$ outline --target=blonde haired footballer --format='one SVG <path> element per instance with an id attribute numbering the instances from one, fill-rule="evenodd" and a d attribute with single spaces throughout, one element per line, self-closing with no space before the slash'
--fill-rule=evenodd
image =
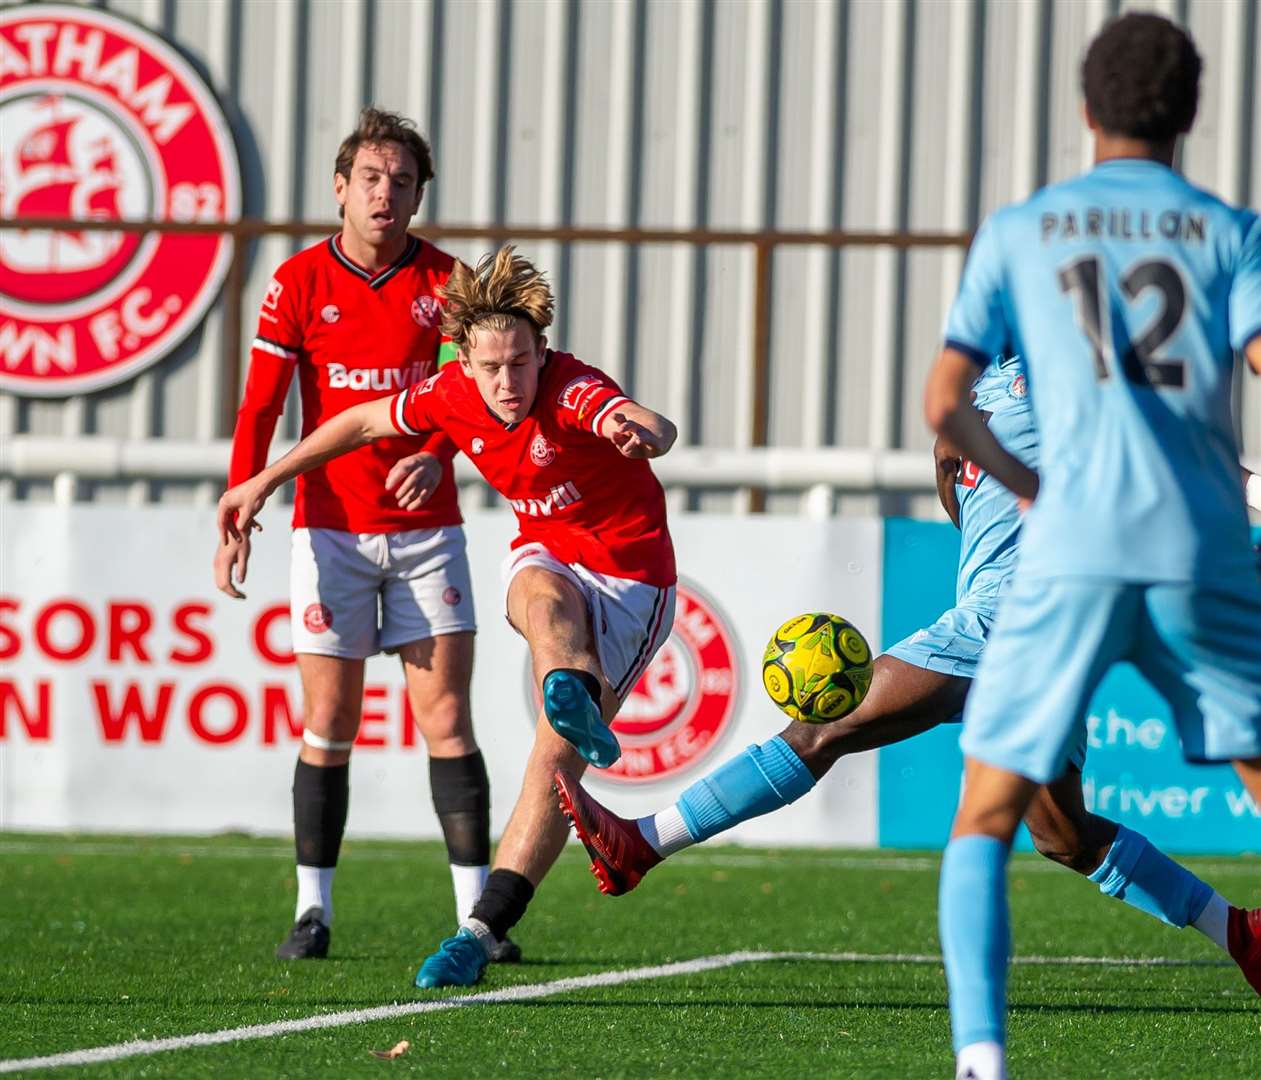
<path id="1" fill-rule="evenodd" d="M 527 641 L 543 706 L 521 791 L 481 898 L 459 930 L 422 964 L 415 980 L 418 986 L 470 985 L 478 979 L 495 947 L 524 913 L 536 888 L 565 844 L 566 827 L 550 793 L 553 772 L 562 767 L 579 775 L 588 762 L 606 768 L 621 752 L 609 725 L 627 694 L 670 632 L 674 613 L 676 572 L 663 492 L 647 461 L 668 452 L 677 434 L 670 421 L 630 399 L 606 374 L 569 354 L 549 349 L 543 332 L 552 320 L 553 302 L 549 284 L 535 266 L 506 246 L 471 269 L 457 261 L 444 288 L 443 330 L 457 346 L 459 360 L 415 388 L 347 410 L 319 428 L 282 459 L 224 495 L 218 511 L 222 537 L 246 536 L 270 493 L 287 480 L 378 439 L 444 432 L 512 506 L 520 528 L 503 568 L 508 619 Z M 400 494 L 424 499 L 433 478 L 418 472 L 400 487 Z"/>

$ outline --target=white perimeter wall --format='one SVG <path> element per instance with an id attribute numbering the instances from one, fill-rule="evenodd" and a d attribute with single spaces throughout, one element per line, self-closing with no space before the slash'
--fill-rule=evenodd
<path id="1" fill-rule="evenodd" d="M 297 670 L 283 659 L 290 639 L 286 617 L 270 614 L 286 605 L 288 531 L 277 511 L 256 542 L 243 603 L 214 591 L 209 562 L 215 544 L 213 511 L 181 507 L 144 508 L 9 506 L 4 511 L 0 577 L 0 828 L 199 833 L 231 829 L 282 834 L 291 831 L 291 778 L 298 745 L 277 702 L 301 711 Z M 761 651 L 774 626 L 827 595 L 875 642 L 879 643 L 881 524 L 875 520 L 846 520 L 804 528 L 788 518 L 745 521 L 691 514 L 673 524 L 680 565 L 687 570 L 675 635 L 628 708 L 649 733 L 624 740 L 627 759 L 646 775 L 593 781 L 594 788 L 626 813 L 645 813 L 670 803 L 686 785 L 735 751 L 779 732 L 785 722 L 757 682 Z M 515 799 L 534 731 L 525 646 L 503 619 L 499 566 L 515 529 L 509 514 L 470 514 L 468 534 L 479 623 L 473 696 L 475 725 L 492 776 L 493 831 L 501 831 Z M 368 663 L 364 739 L 352 756 L 351 835 L 440 836 L 430 802 L 423 746 L 407 744 L 401 672 L 395 661 L 379 656 Z M 769 844 L 874 845 L 877 841 L 875 755 L 842 760 L 807 801 L 734 831 L 732 839 Z M 149 741 L 136 716 L 117 722 L 129 692 L 150 717 Z M 653 773 L 680 761 L 684 767 L 664 778 Z M 125 642 L 129 631 L 147 657 Z M 256 644 L 261 618 L 264 649 Z"/>

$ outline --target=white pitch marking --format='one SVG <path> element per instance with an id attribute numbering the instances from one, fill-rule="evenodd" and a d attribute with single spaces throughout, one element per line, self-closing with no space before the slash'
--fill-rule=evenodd
<path id="1" fill-rule="evenodd" d="M 927 856 L 842 855 L 804 849 L 787 854 L 771 855 L 690 849 L 671 858 L 674 863 L 736 868 L 764 868 L 813 866 L 852 870 L 876 870 L 892 872 L 936 872 L 941 859 Z M 59 845 L 14 840 L 0 842 L 0 855 L 98 856 L 103 855 L 189 856 L 201 858 L 293 859 L 293 845 L 227 845 L 162 843 L 146 846 L 143 841 L 128 843 L 113 841 L 74 841 Z M 352 839 L 343 849 L 357 860 L 372 861 L 415 860 L 416 850 L 377 846 L 357 847 Z M 1197 862 L 1195 869 L 1201 873 L 1220 876 L 1239 875 L 1255 876 L 1261 872 L 1261 864 L 1255 858 L 1231 862 Z M 1022 860 L 1013 866 L 1017 873 L 1063 873 L 1062 867 L 1049 861 Z M 571 854 L 581 850 L 575 842 L 570 848 Z"/>
<path id="2" fill-rule="evenodd" d="M 315 1015 L 310 1017 L 151 1040 L 140 1040 L 32 1058 L 0 1060 L 0 1073 L 102 1063 L 182 1049 L 205 1047 L 410 1016 L 484 1004 L 511 1003 L 538 999 L 571 991 L 707 972 L 746 963 L 789 961 L 876 964 L 904 963 L 941 965 L 941 956 L 929 954 L 903 954 L 825 953 L 802 951 L 740 951 L 666 964 L 604 972 L 474 994 Z M 1148 958 L 1016 956 L 1011 963 L 1022 965 L 1105 966 L 1110 967 L 1171 967 L 1230 966 L 1227 962 Z"/>

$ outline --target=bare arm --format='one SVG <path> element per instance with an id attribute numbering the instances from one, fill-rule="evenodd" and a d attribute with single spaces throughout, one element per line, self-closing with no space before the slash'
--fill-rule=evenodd
<path id="1" fill-rule="evenodd" d="M 977 367 L 970 358 L 957 350 L 946 348 L 940 354 L 929 376 L 925 394 L 925 416 L 930 427 L 960 451 L 962 455 L 993 476 L 1020 498 L 1032 500 L 1038 492 L 1038 475 L 1002 447 L 987 425 L 983 415 L 972 405 L 970 391 L 977 374 Z"/>
<path id="2" fill-rule="evenodd" d="M 942 506 L 956 528 L 960 528 L 960 510 L 956 487 L 957 478 L 962 466 L 961 459 L 940 435 L 936 440 L 933 447 L 937 492 Z"/>
<path id="3" fill-rule="evenodd" d="M 255 519 L 270 495 L 285 482 L 332 459 L 380 438 L 397 434 L 391 416 L 394 398 L 384 397 L 355 406 L 337 415 L 321 425 L 283 457 L 254 476 L 230 489 L 221 498 L 218 509 L 218 527 L 222 543 L 248 535 L 252 528 L 260 528 Z"/>
<path id="4" fill-rule="evenodd" d="M 1261 335 L 1253 337 L 1251 341 L 1246 345 L 1244 354 L 1248 363 L 1256 374 L 1261 375 Z"/>
<path id="5" fill-rule="evenodd" d="M 624 456 L 631 458 L 657 458 L 668 452 L 677 437 L 677 430 L 674 424 L 663 416 L 632 401 L 628 401 L 603 418 L 600 435 L 612 442 Z"/>

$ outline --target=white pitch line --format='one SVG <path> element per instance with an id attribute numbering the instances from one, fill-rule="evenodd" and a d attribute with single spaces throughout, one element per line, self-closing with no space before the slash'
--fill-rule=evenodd
<path id="1" fill-rule="evenodd" d="M 198 1048 L 398 1018 L 484 1004 L 517 1003 L 584 989 L 622 985 L 639 981 L 695 974 L 750 963 L 789 961 L 874 964 L 941 964 L 941 956 L 929 954 L 903 954 L 825 953 L 802 951 L 739 951 L 666 964 L 596 973 L 475 994 L 321 1014 L 303 1018 L 151 1040 L 139 1040 L 38 1057 L 0 1060 L 0 1073 L 95 1064 L 189 1048 Z M 1152 958 L 1016 956 L 1012 964 L 1045 966 L 1168 967 L 1230 966 L 1227 962 Z"/>
<path id="2" fill-rule="evenodd" d="M 112 841 L 74 841 L 59 845 L 30 842 L 0 840 L 0 855 L 104 856 L 143 855 L 173 858 L 183 856 L 204 858 L 293 859 L 293 845 L 225 845 L 164 843 L 158 846 Z M 852 870 L 877 870 L 891 872 L 936 872 L 941 859 L 927 856 L 874 855 L 868 857 L 805 851 L 774 855 L 731 852 L 711 852 L 701 849 L 687 851 L 673 857 L 676 863 L 736 868 L 764 868 L 812 866 Z M 357 860 L 393 862 L 415 860 L 417 852 L 396 848 L 371 846 L 359 848 L 350 840 L 342 851 Z M 1196 869 L 1203 874 L 1261 876 L 1261 862 L 1252 859 L 1235 862 L 1196 862 Z M 1062 867 L 1049 861 L 1023 860 L 1013 867 L 1019 873 L 1063 873 Z M 576 843 L 570 850 L 578 851 Z"/>

